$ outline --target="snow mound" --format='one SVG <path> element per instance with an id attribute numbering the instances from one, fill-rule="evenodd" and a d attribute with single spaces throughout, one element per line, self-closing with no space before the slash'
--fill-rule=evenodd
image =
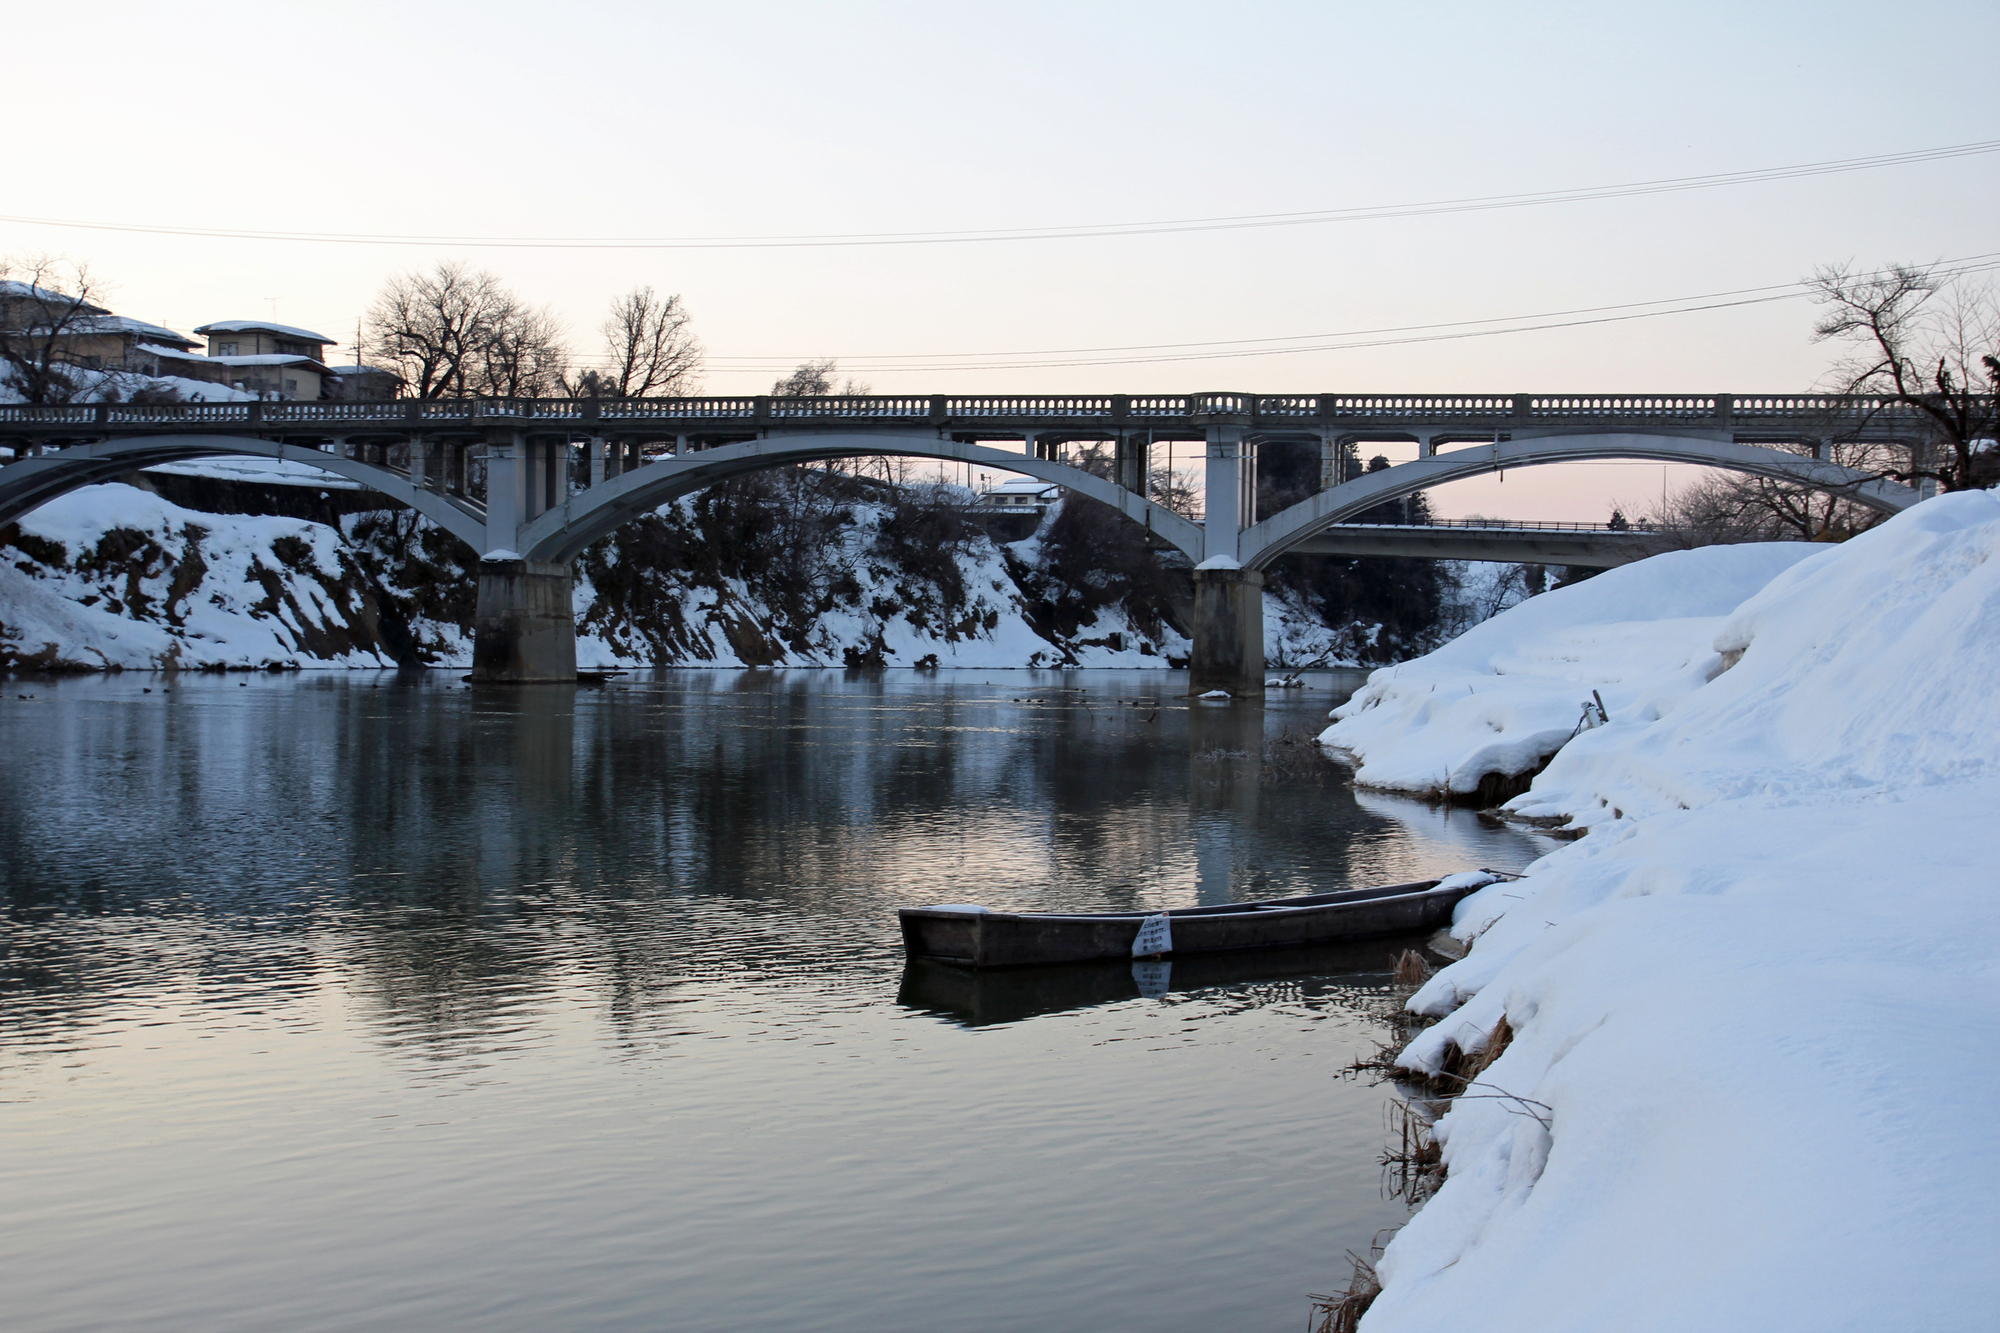
<path id="1" fill-rule="evenodd" d="M 1808 800 L 1827 789 L 1914 788 L 1989 774 L 2000 718 L 2000 561 L 2000 497 L 1975 491 L 1940 497 L 1783 573 L 1724 620 L 1706 646 L 1714 655 L 1716 678 L 1657 724 L 1643 713 L 1585 735 L 1564 750 L 1513 807 L 1526 813 L 1567 814 L 1586 826 L 1620 810 L 1627 816 L 1698 806 L 1758 793 Z"/>
<path id="2" fill-rule="evenodd" d="M 1426 656 L 1376 671 L 1365 686 L 1337 710 L 1320 739 L 1355 766 L 1358 785 L 1439 795 L 1476 793 L 1487 776 L 1515 777 L 1532 771 L 1563 746 L 1577 729 L 1583 704 L 1597 691 L 1612 719 L 1658 718 L 1720 667 L 1712 642 L 1728 613 L 1775 577 L 1830 548 L 1802 543 L 1761 543 L 1665 553 L 1519 603 Z"/>
<path id="3" fill-rule="evenodd" d="M 1984 1250 L 2000 1223 L 2000 1144 L 1965 1127 L 1984 1123 L 2000 1087 L 1992 1062 L 1965 1056 L 2000 1044 L 2000 975 L 1991 962 L 2000 904 L 1992 889 L 1990 814 L 2000 798 L 1992 741 L 2000 725 L 2000 496 L 1942 496 L 1776 575 L 1708 635 L 1716 670 L 1654 719 L 1621 715 L 1563 748 L 1514 808 L 1575 815 L 1592 834 L 1460 903 L 1453 930 L 1473 947 L 1411 998 L 1410 1008 L 1440 1018 L 1400 1055 L 1409 1069 L 1438 1072 L 1452 1049 L 1483 1050 L 1505 1018 L 1511 1040 L 1436 1125 L 1449 1177 L 1395 1239 L 1377 1268 L 1385 1287 L 1363 1324 L 1372 1333 L 1457 1328 L 1489 1330 L 1988 1328 L 2000 1306 L 2000 1273 Z M 1607 674 L 1622 648 L 1606 639 Z"/>

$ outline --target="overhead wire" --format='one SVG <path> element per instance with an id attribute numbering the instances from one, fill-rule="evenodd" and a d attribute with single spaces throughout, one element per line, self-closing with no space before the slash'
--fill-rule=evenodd
<path id="1" fill-rule="evenodd" d="M 2000 139 L 1899 152 L 1738 171 L 1575 188 L 1397 204 L 1274 213 L 1038 227 L 902 232 L 643 238 L 595 237 L 524 237 L 287 231 L 0 215 L 0 223 L 156 235 L 297 243 L 468 248 L 570 249 L 742 249 L 930 245 L 1062 240 L 1318 225 L 1530 207 L 1719 188 L 1949 160 L 2000 152 Z"/>
<path id="2" fill-rule="evenodd" d="M 1455 340 L 1603 324 L 1797 300 L 1809 294 L 1807 282 L 1792 282 L 1718 292 L 1530 314 L 1331 333 L 1214 341 L 999 353 L 874 355 L 834 358 L 845 372 L 857 373 L 940 372 L 1061 368 L 1227 360 Z M 813 357 L 711 357 L 707 368 L 720 372 L 783 371 Z M 1936 266 L 1955 275 L 1989 271 L 2000 266 L 2000 251 L 1942 261 Z M 1113 352 L 1167 352 L 1158 356 L 1114 356 Z M 1275 342 L 1299 344 L 1277 347 L 1244 345 Z M 1881 270 L 1856 275 L 1865 278 L 1878 276 Z M 1478 328 L 1472 326 L 1498 324 L 1508 327 Z"/>

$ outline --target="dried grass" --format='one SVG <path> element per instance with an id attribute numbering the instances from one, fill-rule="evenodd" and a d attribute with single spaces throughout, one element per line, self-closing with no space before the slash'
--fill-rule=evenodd
<path id="1" fill-rule="evenodd" d="M 1407 949 L 1395 960 L 1392 985 L 1397 989 L 1413 993 L 1430 979 L 1435 972 L 1429 963 L 1417 950 Z"/>
<path id="2" fill-rule="evenodd" d="M 1373 1053 L 1356 1060 L 1342 1070 L 1344 1076 L 1368 1074 L 1376 1077 L 1401 1080 L 1409 1073 L 1396 1065 L 1396 1058 L 1415 1033 L 1436 1020 L 1411 1012 L 1405 1007 L 1408 999 L 1433 975 L 1434 969 L 1418 950 L 1407 949 L 1390 961 L 1391 984 L 1372 1018 L 1389 1031 L 1387 1039 L 1378 1041 Z"/>
<path id="3" fill-rule="evenodd" d="M 1428 1105 L 1397 1101 L 1390 1106 L 1389 1142 L 1382 1155 L 1385 1192 L 1418 1208 L 1444 1184 L 1447 1171 L 1431 1127 L 1441 1108 L 1457 1095 L 1483 1096 L 1467 1090 L 1505 1051 L 1515 1036 L 1511 1025 L 1503 1015 L 1476 1052 L 1451 1044 L 1439 1072 L 1428 1076 L 1394 1063 L 1414 1032 L 1435 1021 L 1406 1011 L 1403 1003 L 1434 974 L 1431 965 L 1417 950 L 1405 950 L 1392 964 L 1392 983 L 1378 1019 L 1391 1029 L 1392 1040 L 1381 1043 L 1374 1055 L 1356 1061 L 1344 1072 L 1350 1075 L 1365 1071 L 1396 1081 L 1408 1091 L 1424 1093 Z M 1391 1231 L 1378 1236 L 1367 1257 L 1348 1252 L 1353 1271 L 1345 1291 L 1309 1297 L 1318 1319 L 1312 1333 L 1357 1333 L 1359 1321 L 1383 1289 L 1375 1268 Z M 1521 1105 L 1522 1112 L 1549 1123 L 1531 1108 L 1542 1106 L 1500 1091 L 1498 1096 Z"/>
<path id="4" fill-rule="evenodd" d="M 1413 1208 L 1428 1200 L 1442 1184 L 1446 1174 L 1440 1145 L 1432 1134 L 1432 1119 L 1428 1112 L 1408 1103 L 1392 1103 L 1388 1113 L 1391 1118 L 1391 1131 L 1399 1142 L 1385 1149 L 1382 1156 L 1384 1191 L 1388 1198 L 1406 1200 Z"/>
<path id="5" fill-rule="evenodd" d="M 1388 1233 L 1379 1234 L 1367 1258 L 1349 1251 L 1347 1256 L 1353 1267 L 1346 1290 L 1331 1294 L 1316 1294 L 1311 1297 L 1313 1311 L 1321 1316 L 1312 1333 L 1356 1333 L 1360 1319 L 1383 1289 L 1374 1267 L 1382 1255 Z"/>

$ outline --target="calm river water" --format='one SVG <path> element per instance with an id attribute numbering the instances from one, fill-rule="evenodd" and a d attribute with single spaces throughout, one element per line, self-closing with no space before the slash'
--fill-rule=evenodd
<path id="1" fill-rule="evenodd" d="M 1176 674 L 975 672 L 864 677 L 795 672 L 672 672 L 603 688 L 467 689 L 453 675 L 125 676 L 0 681 L 0 884 L 6 903 L 0 997 L 0 1301 L 9 1330 L 1069 1330 L 1213 1333 L 1304 1328 L 1308 1295 L 1343 1281 L 1343 1256 L 1406 1215 L 1379 1187 L 1386 1092 L 1338 1073 L 1373 1044 L 1386 945 L 1179 974 L 1166 994 L 1141 995 L 1128 969 L 979 985 L 903 968 L 893 909 L 933 901 L 1112 910 L 1256 897 L 1526 863 L 1542 847 L 1459 814 L 1353 793 L 1301 744 L 1353 680 L 1330 676 L 1265 706 L 1186 704 Z"/>

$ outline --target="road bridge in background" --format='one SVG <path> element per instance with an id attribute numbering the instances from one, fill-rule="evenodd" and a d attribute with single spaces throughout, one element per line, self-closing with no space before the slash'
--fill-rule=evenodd
<path id="1" fill-rule="evenodd" d="M 1819 489 L 1889 513 L 1917 502 L 1916 491 L 1833 462 L 1833 445 L 1852 440 L 1922 453 L 1933 436 L 1920 410 L 1884 397 L 1809 395 L 1205 395 L 1038 395 L 409 400 L 368 403 L 280 402 L 0 406 L 0 443 L 14 454 L 0 470 L 0 524 L 59 494 L 148 466 L 232 453 L 295 460 L 342 475 L 413 507 L 482 555 L 474 675 L 484 681 L 574 678 L 570 563 L 583 548 L 641 513 L 717 482 L 763 468 L 871 456 L 927 458 L 1031 475 L 1106 504 L 1191 559 L 1196 585 L 1191 688 L 1262 693 L 1262 571 L 1293 550 L 1600 565 L 1651 551 L 1647 533 L 1520 536 L 1521 528 L 1419 532 L 1354 521 L 1392 499 L 1495 470 L 1607 458 L 1705 464 Z M 1318 449 L 1322 488 L 1304 501 L 1261 519 L 1254 512 L 1259 451 L 1273 445 Z M 1199 457 L 1206 488 L 1206 519 L 1194 522 L 1154 498 L 1155 461 L 1184 442 Z M 1415 459 L 1370 473 L 1359 468 L 1362 445 L 1414 443 Z"/>
<path id="2" fill-rule="evenodd" d="M 1313 535 L 1290 548 L 1291 553 L 1367 557 L 1394 557 L 1611 568 L 1686 545 L 1672 534 L 1641 525 L 1511 522 L 1488 520 L 1463 520 L 1428 524 L 1336 524 L 1318 528 Z"/>

